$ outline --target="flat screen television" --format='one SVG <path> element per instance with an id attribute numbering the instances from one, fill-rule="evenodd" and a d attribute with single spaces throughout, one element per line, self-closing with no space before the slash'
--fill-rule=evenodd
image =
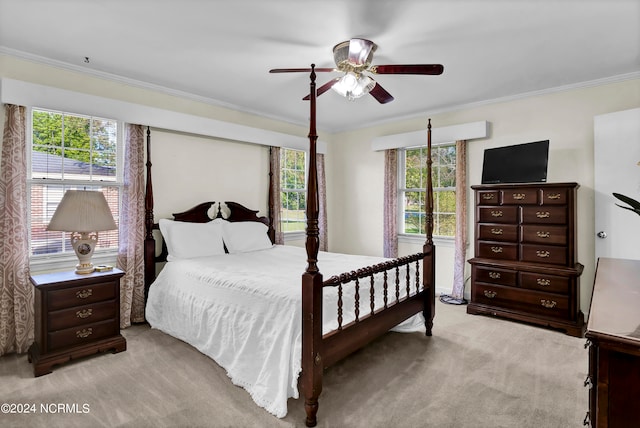
<path id="1" fill-rule="evenodd" d="M 482 176 L 482 184 L 513 183 L 546 182 L 548 158 L 549 140 L 488 149 L 484 150 L 484 156 Z"/>

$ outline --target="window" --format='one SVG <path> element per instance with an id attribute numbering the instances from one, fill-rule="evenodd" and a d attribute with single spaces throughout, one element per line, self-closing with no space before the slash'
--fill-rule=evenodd
<path id="1" fill-rule="evenodd" d="M 427 150 L 426 146 L 400 150 L 399 163 L 399 211 L 400 215 L 399 232 L 405 234 L 425 234 L 425 197 L 427 162 Z M 443 237 L 455 237 L 455 226 L 456 198 L 455 194 L 456 184 L 455 180 L 456 170 L 456 149 L 455 144 L 449 144 L 432 147 L 432 179 L 434 194 L 434 226 L 433 235 Z"/>
<path id="2" fill-rule="evenodd" d="M 57 254 L 74 254 L 70 241 L 70 233 L 64 232 L 46 231 L 47 226 L 66 190 L 71 189 L 81 189 L 103 191 L 115 220 L 118 225 L 120 189 L 122 184 L 121 173 L 119 169 L 119 129 L 117 121 L 113 120 L 39 109 L 31 109 L 31 131 L 30 172 L 28 179 L 28 186 L 30 210 L 30 255 L 35 258 Z M 100 250 L 118 250 L 118 230 L 100 232 L 96 253 Z"/>
<path id="3" fill-rule="evenodd" d="M 306 153 L 303 151 L 282 148 L 280 156 L 281 175 L 280 179 L 281 187 L 281 224 L 283 232 L 293 232 L 304 231 L 306 227 Z"/>

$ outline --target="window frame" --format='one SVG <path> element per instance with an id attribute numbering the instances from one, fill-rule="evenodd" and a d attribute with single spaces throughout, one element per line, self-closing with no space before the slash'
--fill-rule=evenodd
<path id="1" fill-rule="evenodd" d="M 27 192 L 29 263 L 31 272 L 47 272 L 73 269 L 78 260 L 74 251 L 52 253 L 46 254 L 32 254 L 32 189 L 39 185 L 64 186 L 73 187 L 77 186 L 90 188 L 99 187 L 112 187 L 118 189 L 118 212 L 122 213 L 122 192 L 124 188 L 124 128 L 125 124 L 122 120 L 107 118 L 100 116 L 35 106 L 27 106 L 26 111 L 27 118 L 26 125 L 27 142 L 27 175 L 26 180 Z M 44 178 L 33 178 L 32 162 L 33 144 L 33 110 L 87 118 L 91 119 L 95 118 L 112 121 L 117 124 L 116 135 L 116 174 L 113 181 L 99 180 L 87 180 Z M 96 248 L 91 261 L 95 264 L 115 264 L 119 248 Z"/>
<path id="2" fill-rule="evenodd" d="M 397 215 L 398 233 L 399 242 L 414 243 L 423 243 L 427 233 L 413 233 L 405 232 L 405 212 L 404 201 L 406 192 L 421 192 L 424 198 L 425 188 L 420 189 L 406 188 L 406 151 L 422 148 L 426 150 L 426 144 L 398 148 L 398 168 L 397 203 L 398 211 Z M 447 246 L 451 245 L 455 240 L 455 231 L 454 236 L 438 235 L 435 234 L 437 218 L 436 211 L 436 207 L 434 206 L 434 233 L 433 237 L 435 242 L 443 243 Z M 451 191 L 456 192 L 457 184 L 452 187 L 433 187 L 434 196 L 440 192 Z M 456 142 L 445 142 L 432 145 L 432 149 L 444 147 L 456 147 Z M 437 198 L 434 197 L 434 205 Z M 455 219 L 455 211 L 453 214 Z"/>
<path id="3" fill-rule="evenodd" d="M 280 226 L 284 236 L 285 240 L 297 240 L 306 235 L 306 205 L 309 166 L 309 158 L 307 150 L 285 147 L 280 147 L 280 188 L 279 190 L 281 194 L 280 219 Z M 285 231 L 284 225 L 285 219 L 283 212 L 283 202 L 282 193 L 285 192 L 294 192 L 303 194 L 305 198 L 304 222 L 305 226 L 302 230 L 295 230 Z M 300 152 L 304 154 L 304 173 L 303 188 L 299 189 L 283 189 L 282 173 L 284 170 L 284 166 L 283 159 L 285 156 L 286 151 Z"/>

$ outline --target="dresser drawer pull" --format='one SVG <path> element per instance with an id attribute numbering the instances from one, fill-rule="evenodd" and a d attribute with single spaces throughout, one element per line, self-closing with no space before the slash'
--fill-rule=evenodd
<path id="1" fill-rule="evenodd" d="M 537 211 L 536 213 L 536 217 L 539 218 L 549 218 L 550 216 L 550 212 L 546 211 Z"/>
<path id="2" fill-rule="evenodd" d="M 491 193 L 487 193 L 489 194 L 483 194 L 482 197 L 483 200 L 493 200 L 495 195 Z"/>
<path id="3" fill-rule="evenodd" d="M 498 235 L 502 235 L 503 233 L 503 229 L 501 228 L 492 228 L 491 230 L 491 234 Z"/>
<path id="4" fill-rule="evenodd" d="M 497 292 L 489 290 L 484 290 L 484 295 L 488 298 L 492 299 L 492 298 L 496 297 L 497 293 Z"/>
<path id="5" fill-rule="evenodd" d="M 493 279 L 499 279 L 501 276 L 502 275 L 498 272 L 489 272 L 489 277 Z"/>
<path id="6" fill-rule="evenodd" d="M 494 217 L 502 217 L 503 215 L 503 211 L 499 211 L 493 210 L 495 211 L 491 211 L 491 216 Z"/>
<path id="7" fill-rule="evenodd" d="M 491 251 L 494 253 L 501 253 L 503 252 L 503 248 L 501 247 L 491 247 Z"/>
<path id="8" fill-rule="evenodd" d="M 557 302 L 552 300 L 549 300 L 541 299 L 541 305 L 546 308 L 550 308 L 548 309 L 554 308 L 557 304 Z"/>
<path id="9" fill-rule="evenodd" d="M 86 338 L 90 336 L 93 332 L 92 333 L 92 328 L 88 328 L 82 330 L 76 331 L 76 337 L 81 338 Z"/>
<path id="10" fill-rule="evenodd" d="M 557 200 L 561 198 L 561 194 L 559 193 L 554 193 L 552 194 L 548 194 L 547 197 L 548 199 L 553 200 Z"/>
<path id="11" fill-rule="evenodd" d="M 538 278 L 537 279 L 536 281 L 539 286 L 549 286 L 551 283 L 552 282 L 548 279 Z"/>
<path id="12" fill-rule="evenodd" d="M 536 253 L 537 257 L 544 258 L 549 258 L 550 256 L 550 252 L 548 251 L 543 251 L 538 250 Z"/>
<path id="13" fill-rule="evenodd" d="M 536 234 L 539 238 L 549 238 L 550 236 L 550 232 L 541 231 L 537 231 Z"/>
<path id="14" fill-rule="evenodd" d="M 92 289 L 87 289 L 83 290 L 76 292 L 76 297 L 80 299 L 85 299 L 89 297 L 93 294 L 92 291 Z"/>
<path id="15" fill-rule="evenodd" d="M 84 319 L 90 317 L 92 314 L 92 309 L 85 309 L 76 312 L 76 317 L 79 318 Z"/>
<path id="16" fill-rule="evenodd" d="M 524 200 L 526 196 L 524 193 L 514 193 L 513 195 L 513 199 L 516 200 Z"/>

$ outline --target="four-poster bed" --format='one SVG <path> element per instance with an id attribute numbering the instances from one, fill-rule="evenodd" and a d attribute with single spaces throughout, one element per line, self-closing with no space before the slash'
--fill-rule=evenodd
<path id="1" fill-rule="evenodd" d="M 207 202 L 182 213 L 174 214 L 174 220 L 163 220 L 164 240 L 170 239 L 169 227 L 184 227 L 184 223 L 201 223 L 213 240 L 222 235 L 224 251 L 203 257 L 169 262 L 155 279 L 156 247 L 153 231 L 159 227 L 154 222 L 151 176 L 150 133 L 147 133 L 147 171 L 145 265 L 145 294 L 147 298 L 147 319 L 151 325 L 186 341 L 213 358 L 226 369 L 233 382 L 246 388 L 255 402 L 281 418 L 286 412 L 286 398 L 297 397 L 297 385 L 304 395 L 307 426 L 315 426 L 322 384 L 323 370 L 398 325 L 415 325 L 416 314 L 422 314 L 427 336 L 431 335 L 435 310 L 435 249 L 432 238 L 433 224 L 433 198 L 431 178 L 431 124 L 427 132 L 428 148 L 426 202 L 426 239 L 422 252 L 393 260 L 319 252 L 319 205 L 316 163 L 316 92 L 314 64 L 310 76 L 310 113 L 306 246 L 307 267 L 302 275 L 301 295 L 299 285 L 303 248 L 272 245 L 274 234 L 271 219 L 257 216 L 257 212 L 234 202 L 224 204 Z M 230 233 L 233 228 L 243 228 L 251 223 L 261 223 L 256 232 L 270 238 L 238 251 Z M 243 341 L 223 335 L 237 321 L 262 315 L 279 319 L 261 319 L 256 326 L 243 327 Z M 269 360 L 284 362 L 275 376 L 264 367 L 257 369 L 237 363 L 240 359 L 267 366 Z M 264 390 L 273 378 L 279 378 L 277 390 L 282 392 L 278 405 Z M 247 356 L 228 354 L 236 349 L 240 352 L 258 342 L 264 342 L 268 349 L 256 348 Z M 182 323 L 185 318 L 206 322 L 214 332 Z M 196 290 L 203 290 L 204 296 L 192 297 Z M 235 300 L 240 291 L 244 292 L 241 303 Z M 187 303 L 176 303 L 185 294 Z M 246 372 L 257 372 L 250 380 Z M 208 213 L 212 208 L 216 214 L 211 218 Z M 328 278 L 324 280 L 321 265 Z M 191 312 L 175 314 L 183 309 Z"/>

